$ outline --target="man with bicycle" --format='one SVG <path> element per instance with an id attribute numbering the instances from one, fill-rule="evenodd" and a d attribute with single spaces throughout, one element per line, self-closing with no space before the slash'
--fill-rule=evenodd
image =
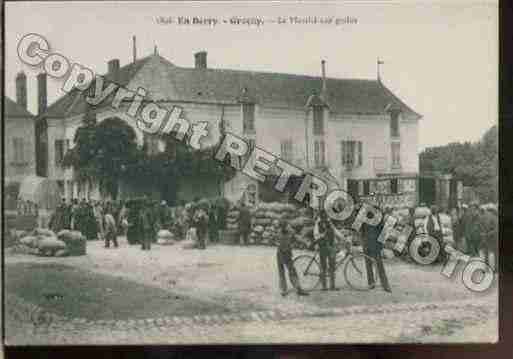
<path id="1" fill-rule="evenodd" d="M 337 252 L 335 237 L 343 237 L 334 226 L 324 210 L 321 210 L 315 222 L 314 231 L 314 241 L 311 246 L 317 244 L 319 248 L 320 272 L 322 287 L 322 291 L 327 291 L 327 277 L 329 274 L 330 282 L 330 290 L 338 290 L 335 285 L 336 258 Z"/>

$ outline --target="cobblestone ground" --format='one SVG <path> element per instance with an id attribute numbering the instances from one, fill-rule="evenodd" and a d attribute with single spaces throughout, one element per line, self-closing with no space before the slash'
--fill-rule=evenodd
<path id="1" fill-rule="evenodd" d="M 480 295 L 470 292 L 456 279 L 450 280 L 440 275 L 440 267 L 420 267 L 395 261 L 386 263 L 394 293 L 389 294 L 379 290 L 372 292 L 356 292 L 345 290 L 333 293 L 316 292 L 305 298 L 292 295 L 282 299 L 277 288 L 275 254 L 275 248 L 257 247 L 212 246 L 204 251 L 182 249 L 180 244 L 169 246 L 154 246 L 150 252 L 143 252 L 137 247 L 131 247 L 122 241 L 120 249 L 103 249 L 100 242 L 88 243 L 88 255 L 74 258 L 48 258 L 19 255 L 7 255 L 5 264 L 21 262 L 60 263 L 99 273 L 113 275 L 222 304 L 238 314 L 185 317 L 149 318 L 145 320 L 109 321 L 89 321 L 79 318 L 63 318 L 42 312 L 32 303 L 21 303 L 18 297 L 6 296 L 6 342 L 14 344 L 70 344 L 211 343 L 362 342 L 426 342 L 479 340 L 492 343 L 497 337 L 497 290 Z M 237 311 L 253 302 L 258 310 L 247 312 Z"/>

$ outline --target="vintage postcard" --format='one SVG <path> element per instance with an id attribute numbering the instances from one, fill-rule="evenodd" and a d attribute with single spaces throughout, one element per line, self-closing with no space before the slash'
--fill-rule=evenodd
<path id="1" fill-rule="evenodd" d="M 498 339 L 498 4 L 492 1 L 321 2 L 66 2 L 16 2 L 5 3 L 5 54 L 3 111 L 4 171 L 3 296 L 6 345 L 365 343 L 495 343 Z"/>

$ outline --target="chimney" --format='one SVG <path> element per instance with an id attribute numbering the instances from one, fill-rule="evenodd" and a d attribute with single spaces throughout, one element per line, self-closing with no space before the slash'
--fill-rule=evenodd
<path id="1" fill-rule="evenodd" d="M 41 73 L 37 75 L 38 93 L 38 114 L 41 114 L 45 112 L 47 108 L 47 74 L 45 73 Z"/>
<path id="2" fill-rule="evenodd" d="M 322 71 L 322 84 L 321 97 L 325 102 L 327 93 L 326 76 L 326 68 L 325 64 L 327 62 L 324 60 L 321 61 Z"/>
<path id="3" fill-rule="evenodd" d="M 27 109 L 27 83 L 26 76 L 23 72 L 19 72 L 16 77 L 16 102 L 21 106 L 26 109 Z"/>
<path id="4" fill-rule="evenodd" d="M 113 59 L 109 61 L 108 62 L 108 74 L 110 75 L 114 75 L 119 71 L 120 65 L 119 59 Z"/>
<path id="5" fill-rule="evenodd" d="M 195 68 L 198 69 L 206 69 L 207 67 L 207 52 L 205 51 L 201 51 L 194 54 L 195 58 Z"/>
<path id="6" fill-rule="evenodd" d="M 136 41 L 136 36 L 133 36 L 132 41 L 133 39 L 133 62 L 135 62 L 137 58 Z"/>

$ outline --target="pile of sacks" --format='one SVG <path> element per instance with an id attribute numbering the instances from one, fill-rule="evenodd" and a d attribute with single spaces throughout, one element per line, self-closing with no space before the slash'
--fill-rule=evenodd
<path id="1" fill-rule="evenodd" d="M 307 216 L 307 211 L 304 209 L 299 209 L 291 204 L 273 202 L 275 203 L 260 203 L 257 207 L 253 209 L 251 214 L 252 218 L 252 223 L 250 237 L 251 243 L 270 245 L 276 245 L 276 240 L 278 236 L 280 220 L 284 219 L 290 224 L 294 231 L 296 240 L 294 244 L 295 248 L 306 248 L 313 235 L 313 220 Z"/>
<path id="2" fill-rule="evenodd" d="M 16 243 L 13 247 L 13 252 L 20 253 L 47 256 L 54 256 L 59 257 L 85 255 L 86 253 L 86 238 L 78 231 L 62 230 L 57 235 L 49 229 L 37 228 L 30 232 L 20 231 L 16 233 Z"/>
<path id="3" fill-rule="evenodd" d="M 175 237 L 173 233 L 171 231 L 167 230 L 159 230 L 157 234 L 157 244 L 162 245 L 171 245 L 175 243 Z"/>

